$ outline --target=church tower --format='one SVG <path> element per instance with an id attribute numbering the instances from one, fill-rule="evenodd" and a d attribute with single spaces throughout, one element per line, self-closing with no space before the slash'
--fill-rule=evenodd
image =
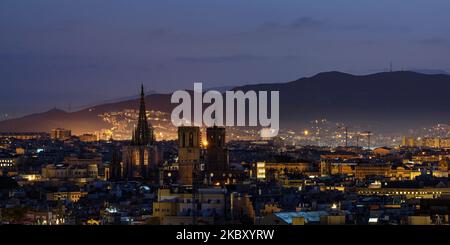
<path id="1" fill-rule="evenodd" d="M 137 123 L 137 127 L 135 129 L 133 136 L 132 144 L 137 146 L 148 145 L 152 145 L 154 141 L 154 134 L 153 129 L 151 125 L 149 125 L 146 114 L 145 102 L 144 91 L 143 85 L 141 85 L 141 94 L 140 101 L 139 114 Z"/>
<path id="2" fill-rule="evenodd" d="M 179 148 L 178 152 L 179 164 L 179 183 L 182 185 L 187 185 L 191 186 L 196 182 L 199 176 L 197 176 L 199 171 L 201 154 L 201 141 L 200 128 L 195 126 L 182 126 L 178 128 L 178 144 Z"/>
<path id="3" fill-rule="evenodd" d="M 154 143 L 154 136 L 153 127 L 148 122 L 146 114 L 144 91 L 143 84 L 141 90 L 139 113 L 136 127 L 132 135 L 132 141 L 130 146 L 125 146 L 123 150 L 123 177 L 126 179 L 144 179 L 156 182 L 158 174 L 157 174 L 159 159 L 157 147 Z"/>
<path id="4" fill-rule="evenodd" d="M 216 173 L 225 171 L 229 169 L 228 162 L 228 152 L 225 146 L 225 127 L 218 127 L 215 125 L 212 127 L 207 128 L 206 133 L 207 144 L 206 170 L 210 173 Z"/>

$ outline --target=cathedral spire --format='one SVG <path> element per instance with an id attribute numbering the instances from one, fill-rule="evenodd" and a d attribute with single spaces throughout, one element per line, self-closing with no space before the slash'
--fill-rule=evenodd
<path id="1" fill-rule="evenodd" d="M 144 88 L 142 83 L 141 86 L 141 91 L 140 104 L 138 120 L 136 129 L 135 130 L 132 139 L 134 145 L 148 145 L 152 143 L 153 143 L 153 131 L 151 127 L 148 123 L 146 113 L 145 103 L 144 92 Z"/>

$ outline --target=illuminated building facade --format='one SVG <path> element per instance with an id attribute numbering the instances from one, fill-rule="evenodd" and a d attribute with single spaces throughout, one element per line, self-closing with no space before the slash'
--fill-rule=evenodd
<path id="1" fill-rule="evenodd" d="M 51 139 L 56 140 L 63 140 L 61 141 L 67 140 L 71 138 L 71 130 L 69 130 L 61 128 L 56 128 L 51 130 L 51 134 L 50 135 Z"/>
<path id="2" fill-rule="evenodd" d="M 78 136 L 80 140 L 80 141 L 87 142 L 93 142 L 98 141 L 98 136 L 94 134 L 83 134 Z"/>
<path id="3" fill-rule="evenodd" d="M 263 162 L 257 162 L 256 165 L 256 178 L 259 180 L 265 180 L 266 176 L 266 169 L 265 164 L 267 163 Z"/>
<path id="4" fill-rule="evenodd" d="M 84 157 L 76 156 L 70 156 L 64 157 L 64 161 L 63 162 L 69 165 L 89 165 L 91 164 L 99 166 L 102 164 L 102 157 L 99 155 L 95 155 L 93 156 L 82 156 Z"/>
<path id="5" fill-rule="evenodd" d="M 98 168 L 97 164 L 77 165 L 62 164 L 58 165 L 50 164 L 45 166 L 41 168 L 42 178 L 50 180 L 63 180 L 79 182 L 85 182 L 99 178 L 98 172 Z"/>
<path id="6" fill-rule="evenodd" d="M 411 137 L 406 137 L 404 136 L 402 140 L 402 146 L 407 147 L 416 147 L 416 142 L 415 138 Z"/>
<path id="7" fill-rule="evenodd" d="M 197 179 L 200 170 L 201 150 L 201 141 L 200 128 L 193 126 L 183 126 L 178 128 L 178 140 L 179 148 L 178 152 L 179 170 L 179 183 L 182 185 L 192 185 L 195 177 Z"/>
<path id="8" fill-rule="evenodd" d="M 358 163 L 350 162 L 344 162 L 346 161 L 341 162 L 321 161 L 319 165 L 320 169 L 320 175 L 323 176 L 335 175 L 338 174 L 355 175 L 355 168 L 357 164 Z"/>
<path id="9" fill-rule="evenodd" d="M 211 224 L 215 221 L 211 218 L 218 217 L 224 217 L 226 209 L 226 189 L 216 188 L 201 188 L 195 196 L 191 193 L 187 192 L 175 193 L 168 189 L 162 188 L 158 190 L 158 197 L 157 201 L 153 203 L 153 217 L 158 217 L 160 224 L 170 224 L 174 225 L 189 224 L 193 224 L 193 213 L 196 212 L 197 223 L 201 223 L 200 221 Z M 194 200 L 195 205 L 192 204 Z"/>
<path id="10" fill-rule="evenodd" d="M 61 192 L 57 191 L 59 192 L 51 192 L 47 193 L 47 200 L 49 201 L 53 201 L 66 200 L 72 202 L 78 202 L 80 198 L 87 195 L 88 194 L 87 192 L 77 191 L 71 191 L 67 192 L 63 191 Z"/>
<path id="11" fill-rule="evenodd" d="M 446 196 L 450 195 L 450 188 L 356 188 L 356 192 L 360 195 L 364 195 L 393 196 L 403 196 L 409 199 L 418 198 L 429 199 L 433 199 L 438 198 L 442 196 Z"/>
<path id="12" fill-rule="evenodd" d="M 378 176 L 389 177 L 391 174 L 391 169 L 390 165 L 386 164 L 358 164 L 355 168 L 355 177 L 358 179 L 364 179 L 370 176 Z"/>
<path id="13" fill-rule="evenodd" d="M 409 147 L 417 147 L 436 148 L 450 148 L 450 138 L 429 137 L 421 138 L 407 137 L 403 137 L 402 144 L 402 146 Z"/>
<path id="14" fill-rule="evenodd" d="M 0 154 L 0 175 L 3 176 L 8 176 L 15 175 L 17 172 L 17 168 L 16 164 L 17 162 L 17 158 L 12 156 L 8 154 Z"/>
<path id="15" fill-rule="evenodd" d="M 257 162 L 254 169 L 256 174 L 256 179 L 263 180 L 269 177 L 269 174 L 272 174 L 276 176 L 280 177 L 286 174 L 293 173 L 299 174 L 302 173 L 306 174 L 312 172 L 313 168 L 311 163 L 301 162 L 290 162 L 284 163 L 280 162 L 276 163 L 268 162 Z"/>
<path id="16" fill-rule="evenodd" d="M 4 132 L 0 133 L 0 139 L 12 139 L 23 140 L 27 140 L 44 139 L 49 137 L 48 133 L 40 132 Z"/>

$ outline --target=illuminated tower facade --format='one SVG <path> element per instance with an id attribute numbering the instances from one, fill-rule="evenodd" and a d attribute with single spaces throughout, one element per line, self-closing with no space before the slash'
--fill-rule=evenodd
<path id="1" fill-rule="evenodd" d="M 178 137 L 179 149 L 178 153 L 179 161 L 179 183 L 182 185 L 193 185 L 195 179 L 200 167 L 201 151 L 201 143 L 200 128 L 193 126 L 183 126 L 178 128 Z"/>

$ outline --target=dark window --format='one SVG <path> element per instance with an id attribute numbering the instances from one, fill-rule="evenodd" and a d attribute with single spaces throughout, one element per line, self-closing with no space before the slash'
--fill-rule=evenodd
<path id="1" fill-rule="evenodd" d="M 185 133 L 182 133 L 182 137 L 180 146 L 183 147 L 185 147 Z"/>
<path id="2" fill-rule="evenodd" d="M 193 132 L 189 133 L 189 147 L 193 147 L 194 145 L 193 133 L 191 133 Z"/>

